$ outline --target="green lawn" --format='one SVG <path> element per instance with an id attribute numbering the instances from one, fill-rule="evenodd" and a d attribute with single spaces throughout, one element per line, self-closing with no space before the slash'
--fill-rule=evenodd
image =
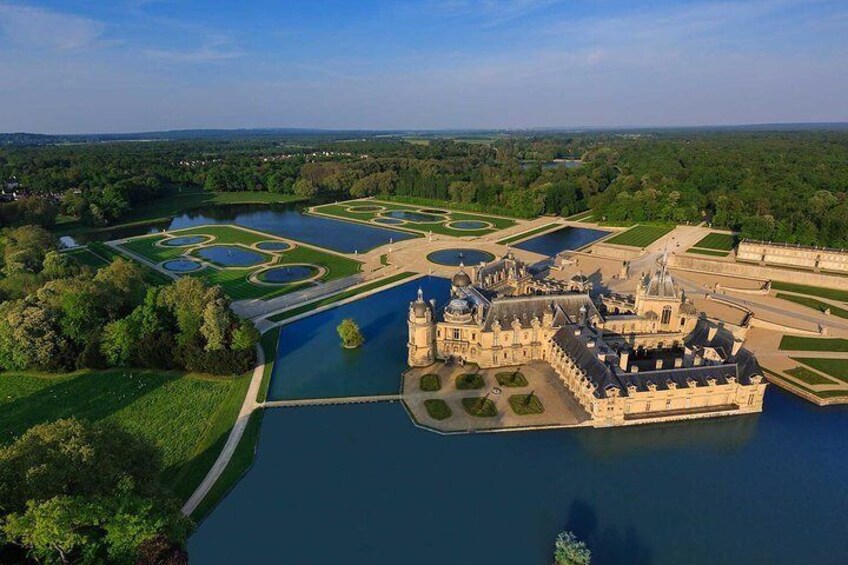
<path id="1" fill-rule="evenodd" d="M 428 399 L 424 401 L 425 409 L 430 417 L 436 420 L 443 420 L 452 417 L 452 411 L 445 401 L 440 399 Z"/>
<path id="2" fill-rule="evenodd" d="M 65 254 L 75 260 L 78 264 L 96 269 L 106 266 L 111 262 L 96 253 L 87 247 L 82 247 L 71 250 L 65 252 Z"/>
<path id="3" fill-rule="evenodd" d="M 848 310 L 840 308 L 810 297 L 782 293 L 778 292 L 775 297 L 793 302 L 823 312 L 829 308 L 832 315 L 842 318 L 848 319 Z"/>
<path id="4" fill-rule="evenodd" d="M 322 299 L 304 304 L 269 317 L 268 319 L 274 322 L 279 322 L 324 306 L 376 289 L 413 276 L 416 273 L 405 272 L 401 272 L 382 279 L 376 280 L 358 287 L 341 292 Z"/>
<path id="5" fill-rule="evenodd" d="M 783 335 L 779 347 L 780 350 L 801 351 L 843 352 L 848 352 L 848 340 L 840 338 L 817 338 Z"/>
<path id="6" fill-rule="evenodd" d="M 381 196 L 381 202 L 401 203 L 418 208 L 433 208 L 446 209 L 481 214 L 487 216 L 492 214 L 509 218 L 526 218 L 529 216 L 523 216 L 506 207 L 495 206 L 473 203 L 462 203 L 438 199 L 391 195 L 393 196 Z"/>
<path id="7" fill-rule="evenodd" d="M 731 251 L 738 241 L 738 237 L 731 234 L 719 233 L 713 233 L 709 234 L 697 242 L 693 247 L 707 249 L 726 251 Z"/>
<path id="8" fill-rule="evenodd" d="M 528 385 L 528 382 L 525 377 L 521 372 L 516 371 L 514 372 L 500 372 L 496 374 L 496 380 L 500 386 L 509 387 L 524 387 Z"/>
<path id="9" fill-rule="evenodd" d="M 470 397 L 462 399 L 462 405 L 466 412 L 472 416 L 489 418 L 497 416 L 497 409 L 493 401 L 490 400 L 483 397 Z"/>
<path id="10" fill-rule="evenodd" d="M 440 378 L 438 374 L 425 374 L 420 377 L 419 387 L 421 391 L 432 392 L 440 390 L 441 388 Z"/>
<path id="11" fill-rule="evenodd" d="M 457 237 L 483 235 L 515 225 L 516 221 L 506 218 L 502 218 L 471 213 L 447 210 L 446 220 L 434 222 L 406 222 L 400 225 L 387 225 L 386 227 L 422 233 L 430 232 Z M 387 201 L 367 200 L 355 200 L 331 204 L 316 207 L 315 212 L 339 218 L 363 221 L 368 221 L 379 216 L 380 212 L 364 210 L 360 211 L 351 208 L 373 206 L 381 206 L 388 210 L 397 210 L 416 211 L 430 205 L 423 205 L 401 204 Z M 474 230 L 463 230 L 450 228 L 445 224 L 461 220 L 478 220 L 490 223 L 493 227 Z M 433 205 L 439 209 L 445 209 L 443 204 Z"/>
<path id="12" fill-rule="evenodd" d="M 236 417 L 249 383 L 248 375 L 234 378 L 146 370 L 120 369 L 103 371 L 84 371 L 61 375 L 47 375 L 35 373 L 1 373 L 0 381 L 0 443 L 9 443 L 34 425 L 69 417 L 109 422 L 150 441 L 161 451 L 165 468 L 162 480 L 185 500 L 205 475 L 217 456 Z"/>
<path id="13" fill-rule="evenodd" d="M 719 251 L 708 249 L 703 249 L 692 247 L 687 250 L 687 253 L 692 253 L 713 256 L 721 257 L 725 257 L 729 255 L 729 252 L 725 251 Z"/>
<path id="14" fill-rule="evenodd" d="M 848 359 L 805 358 L 797 358 L 793 357 L 790 359 L 808 366 L 832 377 L 843 382 L 848 383 Z"/>
<path id="15" fill-rule="evenodd" d="M 777 281 L 772 281 L 772 289 L 779 290 L 820 297 L 837 301 L 848 302 L 848 291 L 789 283 Z"/>
<path id="16" fill-rule="evenodd" d="M 605 243 L 644 248 L 673 230 L 675 226 L 659 226 L 637 225 L 607 240 Z"/>
<path id="17" fill-rule="evenodd" d="M 816 391 L 808 387 L 790 380 L 775 372 L 765 368 L 762 368 L 764 372 L 769 376 L 769 380 L 776 381 L 787 384 L 788 386 L 796 388 L 817 397 L 821 399 L 848 397 L 848 391 L 835 390 L 827 391 Z"/>
<path id="18" fill-rule="evenodd" d="M 559 225 L 560 224 L 548 224 L 543 226 L 542 226 L 526 232 L 512 236 L 502 240 L 498 241 L 499 244 L 504 245 L 510 244 L 523 239 L 531 237 L 544 232 L 550 230 Z"/>
<path id="19" fill-rule="evenodd" d="M 455 379 L 455 385 L 458 390 L 474 390 L 483 388 L 484 382 L 481 376 L 476 373 L 459 374 Z"/>
<path id="20" fill-rule="evenodd" d="M 805 367 L 799 366 L 784 372 L 809 385 L 832 385 L 836 384 L 834 381 L 815 372 Z"/>
<path id="21" fill-rule="evenodd" d="M 280 328 L 276 327 L 268 331 L 263 334 L 260 343 L 264 353 L 265 365 L 262 380 L 256 398 L 256 402 L 264 402 L 267 398 L 271 378 L 276 360 L 276 351 L 279 338 Z"/>
<path id="22" fill-rule="evenodd" d="M 528 395 L 522 394 L 517 394 L 509 397 L 509 403 L 513 411 L 518 415 L 525 415 L 540 414 L 544 412 L 544 408 L 539 398 L 533 394 Z"/>

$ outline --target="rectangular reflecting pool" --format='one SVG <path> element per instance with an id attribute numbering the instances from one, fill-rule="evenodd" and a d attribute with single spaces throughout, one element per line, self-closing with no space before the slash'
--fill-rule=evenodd
<path id="1" fill-rule="evenodd" d="M 574 531 L 591 548 L 593 565 L 760 564 L 783 565 L 843 563 L 848 547 L 845 520 L 848 496 L 845 472 L 848 467 L 848 407 L 817 408 L 776 388 L 769 389 L 762 415 L 624 429 L 582 429 L 442 437 L 416 428 L 398 403 L 278 409 L 266 411 L 256 464 L 191 537 L 188 548 L 192 564 L 257 563 L 407 565 L 458 564 L 551 565 L 555 535 L 564 528 Z"/>
<path id="2" fill-rule="evenodd" d="M 417 288 L 421 287 L 428 298 L 435 298 L 443 304 L 448 297 L 450 284 L 446 279 L 428 277 L 416 280 L 283 326 L 280 333 L 277 355 L 269 391 L 269 399 L 274 400 L 391 394 L 399 393 L 400 376 L 407 368 L 407 320 L 409 303 L 416 298 Z M 356 350 L 343 349 L 336 328 L 344 318 L 351 318 L 358 324 L 365 337 L 365 344 Z"/>
<path id="3" fill-rule="evenodd" d="M 576 250 L 588 245 L 597 240 L 602 238 L 610 233 L 609 231 L 587 228 L 580 228 L 567 226 L 556 230 L 524 241 L 514 246 L 518 248 L 550 256 L 554 256 L 563 251 L 570 250 Z"/>

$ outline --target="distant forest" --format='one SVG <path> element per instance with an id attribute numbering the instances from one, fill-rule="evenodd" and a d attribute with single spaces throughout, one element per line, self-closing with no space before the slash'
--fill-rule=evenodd
<path id="1" fill-rule="evenodd" d="M 738 230 L 746 237 L 812 245 L 848 247 L 848 131 L 732 131 L 681 130 L 666 132 L 504 135 L 457 140 L 428 137 L 416 139 L 357 133 L 268 135 L 161 140 L 143 142 L 15 145 L 0 146 L 0 181 L 15 181 L 32 196 L 14 203 L 0 204 L 0 225 L 40 224 L 49 227 L 59 218 L 73 218 L 87 225 L 116 224 L 138 204 L 164 196 L 177 187 L 192 186 L 210 191 L 267 191 L 323 199 L 384 195 L 442 200 L 522 217 L 546 214 L 571 215 L 591 208 L 596 218 L 612 222 L 711 222 L 713 226 Z M 575 168 L 541 166 L 556 158 L 582 159 L 583 164 Z"/>

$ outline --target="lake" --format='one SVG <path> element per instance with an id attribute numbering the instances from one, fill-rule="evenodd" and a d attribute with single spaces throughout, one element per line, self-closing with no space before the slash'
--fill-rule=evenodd
<path id="1" fill-rule="evenodd" d="M 554 256 L 565 250 L 577 250 L 609 234 L 610 232 L 602 230 L 566 226 L 557 230 L 524 241 L 514 246 L 518 248 L 550 256 Z"/>
<path id="2" fill-rule="evenodd" d="M 208 224 L 235 224 L 345 253 L 364 252 L 387 243 L 391 240 L 396 242 L 417 236 L 410 233 L 377 226 L 372 226 L 304 214 L 304 204 L 286 204 L 230 205 L 220 205 L 195 209 L 175 217 L 169 221 L 99 232 L 91 236 L 97 239 L 106 240 L 130 237 L 144 234 Z M 86 238 L 78 237 L 76 242 L 85 243 Z M 64 240 L 68 245 L 74 242 L 72 238 Z"/>
<path id="3" fill-rule="evenodd" d="M 848 408 L 817 408 L 775 388 L 769 389 L 763 415 L 622 429 L 596 430 L 589 429 L 444 437 L 415 428 L 399 404 L 335 406 L 269 410 L 265 415 L 256 464 L 192 537 L 188 546 L 192 563 L 349 563 L 427 565 L 435 563 L 460 564 L 549 565 L 556 533 L 567 528 L 590 544 L 594 565 L 608 564 L 842 563 L 848 547 L 845 522 L 848 492 L 844 478 L 848 462 Z"/>

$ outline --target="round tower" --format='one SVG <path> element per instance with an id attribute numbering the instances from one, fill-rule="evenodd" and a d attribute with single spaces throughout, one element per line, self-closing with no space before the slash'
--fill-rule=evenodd
<path id="1" fill-rule="evenodd" d="M 408 344 L 408 364 L 413 367 L 422 367 L 432 365 L 435 361 L 435 322 L 433 308 L 424 300 L 423 291 L 419 288 L 416 300 L 410 303 L 408 322 L 409 335 Z"/>

